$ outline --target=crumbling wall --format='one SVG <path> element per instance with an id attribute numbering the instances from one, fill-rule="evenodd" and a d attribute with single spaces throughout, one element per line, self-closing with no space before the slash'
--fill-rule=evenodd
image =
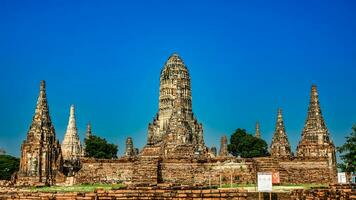
<path id="1" fill-rule="evenodd" d="M 224 159 L 197 160 L 175 159 L 169 159 L 163 160 L 160 164 L 160 173 L 162 177 L 162 182 L 167 183 L 189 185 L 212 185 L 246 183 L 251 183 L 255 182 L 255 171 L 252 160 L 229 158 L 230 159 Z"/>
<path id="2" fill-rule="evenodd" d="M 147 183 L 152 184 L 157 183 L 157 164 L 158 160 L 153 158 L 149 159 L 135 157 L 123 158 L 110 160 L 108 159 L 81 159 L 82 167 L 80 171 L 75 175 L 75 183 L 80 184 L 89 183 L 121 183 L 128 184 L 136 183 L 134 184 Z"/>
<path id="3" fill-rule="evenodd" d="M 293 183 L 297 184 L 302 183 L 323 183 L 325 184 L 334 183 L 336 178 L 336 170 L 328 165 L 328 160 L 320 158 L 318 159 L 311 159 L 296 158 L 289 160 L 279 160 L 280 174 L 280 178 L 282 183 Z"/>
<path id="4" fill-rule="evenodd" d="M 0 199 L 67 199 L 80 199 L 85 200 L 108 199 L 166 199 L 224 199 L 243 200 L 247 199 L 247 192 L 243 190 L 237 189 L 213 189 L 181 188 L 165 188 L 143 187 L 138 188 L 126 189 L 113 190 L 109 191 L 101 190 L 97 190 L 93 192 L 71 192 L 63 193 L 57 192 L 53 193 L 49 193 L 18 191 L 0 191 Z"/>

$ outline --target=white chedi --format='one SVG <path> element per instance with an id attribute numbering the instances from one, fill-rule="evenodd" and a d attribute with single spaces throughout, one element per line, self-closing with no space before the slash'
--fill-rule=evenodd
<path id="1" fill-rule="evenodd" d="M 82 149 L 76 125 L 75 114 L 75 110 L 74 105 L 71 105 L 70 110 L 70 115 L 68 124 L 66 132 L 61 146 L 63 159 L 66 160 L 75 160 L 82 156 Z"/>

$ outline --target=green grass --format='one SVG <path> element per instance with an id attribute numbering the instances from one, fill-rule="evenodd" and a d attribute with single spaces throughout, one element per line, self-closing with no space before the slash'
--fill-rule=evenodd
<path id="1" fill-rule="evenodd" d="M 325 184 L 283 184 L 281 185 L 274 185 L 273 187 L 273 191 L 280 192 L 287 192 L 296 189 L 302 189 L 321 188 L 326 188 L 329 186 Z M 226 185 L 222 185 L 222 188 L 239 188 L 247 190 L 251 192 L 255 192 L 257 187 L 257 185 L 255 184 L 232 184 L 232 187 L 231 186 L 230 184 L 224 184 Z"/>
<path id="2" fill-rule="evenodd" d="M 119 189 L 125 187 L 123 184 L 84 184 L 86 185 L 81 185 L 65 186 L 61 186 L 41 187 L 34 187 L 28 188 L 31 190 L 29 191 L 38 192 L 36 191 L 41 192 L 92 192 L 97 189 L 102 189 L 106 190 Z"/>

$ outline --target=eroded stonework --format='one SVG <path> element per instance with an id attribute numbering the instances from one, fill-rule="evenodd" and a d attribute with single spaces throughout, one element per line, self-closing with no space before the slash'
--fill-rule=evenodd
<path id="1" fill-rule="evenodd" d="M 317 88 L 314 84 L 311 90 L 310 101 L 309 105 L 307 118 L 305 124 L 302 134 L 302 138 L 297 148 L 297 156 L 305 158 L 317 158 L 328 157 L 331 169 L 336 175 L 336 162 L 335 147 L 331 139 L 322 114 L 320 107 Z"/>
<path id="2" fill-rule="evenodd" d="M 197 154 L 201 155 L 207 153 L 207 149 L 204 144 L 202 124 L 197 121 L 192 111 L 192 101 L 190 79 L 189 73 L 182 59 L 177 54 L 173 54 L 166 62 L 161 72 L 160 81 L 159 110 L 157 115 L 153 122 L 149 124 L 148 131 L 148 139 L 147 144 L 142 153 L 143 156 L 153 156 L 151 155 L 168 157 L 172 156 L 177 157 L 190 157 Z"/>
<path id="3" fill-rule="evenodd" d="M 59 175 L 62 168 L 62 161 L 61 148 L 55 134 L 55 130 L 50 117 L 45 88 L 45 82 L 41 81 L 40 91 L 34 116 L 28 132 L 27 137 L 24 141 L 21 147 L 20 169 L 17 175 L 18 176 L 17 183 L 25 185 L 39 185 L 43 184 L 50 185 L 54 184 Z"/>
<path id="4" fill-rule="evenodd" d="M 282 111 L 281 109 L 278 109 L 278 113 L 277 117 L 276 126 L 274 134 L 271 145 L 271 152 L 270 152 L 272 157 L 287 157 L 292 156 L 290 144 L 288 140 L 286 132 L 285 133 L 285 128 L 283 120 Z"/>

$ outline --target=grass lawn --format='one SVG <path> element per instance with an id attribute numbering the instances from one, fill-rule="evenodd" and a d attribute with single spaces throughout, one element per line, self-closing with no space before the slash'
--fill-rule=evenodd
<path id="1" fill-rule="evenodd" d="M 29 191 L 38 192 L 36 191 L 41 192 L 92 192 L 96 189 L 102 189 L 106 190 L 119 189 L 124 187 L 124 185 L 122 184 L 86 184 L 84 185 L 63 186 L 59 186 L 43 187 L 34 187 L 28 188 L 31 190 Z"/>
<path id="2" fill-rule="evenodd" d="M 301 189 L 320 188 L 324 188 L 328 187 L 328 185 L 322 184 L 286 184 L 282 185 L 275 185 L 272 187 L 274 192 L 288 192 L 295 189 Z M 227 184 L 222 186 L 222 188 L 224 188 L 239 188 L 244 189 L 250 192 L 256 192 L 257 188 L 257 185 L 255 184 L 233 184 L 232 187 L 231 186 L 230 184 Z"/>

